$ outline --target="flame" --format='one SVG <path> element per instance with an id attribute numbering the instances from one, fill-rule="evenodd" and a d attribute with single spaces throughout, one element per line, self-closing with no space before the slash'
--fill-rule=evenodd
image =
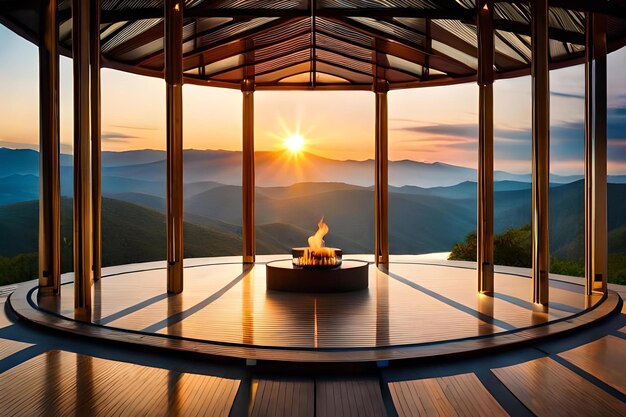
<path id="1" fill-rule="evenodd" d="M 299 266 L 335 266 L 340 262 L 337 257 L 335 249 L 324 247 L 325 243 L 323 239 L 330 229 L 322 217 L 318 224 L 318 229 L 314 235 L 309 237 L 308 240 L 309 247 L 305 249 L 303 255 L 295 260 L 295 264 Z"/>
<path id="2" fill-rule="evenodd" d="M 309 237 L 308 240 L 309 248 L 315 251 L 319 250 L 323 248 L 325 241 L 324 243 L 323 237 L 328 233 L 329 229 L 328 225 L 324 221 L 324 217 L 322 217 L 318 224 L 318 229 L 314 235 Z"/>

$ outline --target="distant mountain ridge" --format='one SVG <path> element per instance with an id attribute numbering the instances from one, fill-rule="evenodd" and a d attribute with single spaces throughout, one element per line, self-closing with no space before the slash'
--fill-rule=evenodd
<path id="1" fill-rule="evenodd" d="M 277 187 L 306 182 L 338 182 L 368 187 L 374 184 L 374 162 L 370 160 L 359 161 L 351 160 L 340 161 L 311 154 L 303 154 L 297 157 L 285 152 L 256 152 L 256 185 L 264 187 Z M 157 150 L 136 150 L 121 152 L 102 152 L 104 188 L 114 182 L 135 182 L 134 189 L 146 187 L 163 187 L 165 179 L 165 152 Z M 409 186 L 425 188 L 445 187 L 476 181 L 476 169 L 436 162 L 428 163 L 407 160 L 389 161 L 389 181 L 391 186 Z M 241 181 L 241 152 L 218 150 L 191 150 L 184 150 L 184 180 L 186 184 L 211 182 L 227 185 L 239 185 Z M 38 175 L 39 157 L 35 150 L 0 148 L 0 179 L 14 175 Z M 530 174 L 517 174 L 497 170 L 494 174 L 495 181 L 511 181 L 521 183 L 530 183 Z M 71 182 L 71 173 L 72 155 L 61 154 L 62 175 L 66 190 Z M 565 176 L 553 174 L 550 182 L 557 184 L 569 183 L 581 179 L 581 175 Z M 626 184 L 626 175 L 609 176 L 609 182 Z M 112 186 L 107 192 L 115 193 L 133 191 L 129 188 L 119 189 Z"/>
<path id="2" fill-rule="evenodd" d="M 345 253 L 371 253 L 373 249 L 374 194 L 370 188 L 337 183 L 308 183 L 286 187 L 258 188 L 255 208 L 258 253 L 287 253 L 290 247 L 304 245 L 322 214 L 331 228 L 326 238 L 327 245 L 341 247 Z M 419 192 L 417 188 L 411 193 L 389 192 L 389 232 L 391 253 L 399 254 L 422 253 L 446 251 L 476 228 L 476 206 L 475 191 L 472 198 L 455 198 Z M 104 246 L 109 254 L 108 263 L 163 259 L 165 237 L 164 198 L 148 194 L 124 193 L 103 200 Z M 241 255 L 241 188 L 237 186 L 218 186 L 186 198 L 184 203 L 185 237 L 185 252 L 189 256 Z M 583 182 L 578 182 L 552 187 L 550 191 L 550 254 L 563 258 L 574 259 L 582 257 L 583 241 Z M 37 201 L 0 206 L 0 256 L 12 256 L 18 253 L 37 251 Z M 496 233 L 530 223 L 530 189 L 495 191 L 494 219 Z M 609 184 L 609 251 L 626 251 L 626 184 Z M 62 236 L 71 240 L 71 201 L 64 198 L 62 202 Z"/>

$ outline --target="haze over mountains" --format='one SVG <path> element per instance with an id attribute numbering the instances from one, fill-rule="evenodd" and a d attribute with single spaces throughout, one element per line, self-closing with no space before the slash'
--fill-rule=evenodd
<path id="1" fill-rule="evenodd" d="M 262 187 L 286 186 L 303 182 L 338 182 L 368 187 L 373 185 L 374 164 L 372 160 L 360 161 L 339 161 L 305 153 L 298 157 L 282 152 L 256 152 L 256 185 Z M 142 189 L 146 193 L 164 196 L 165 188 L 165 151 L 142 150 L 122 152 L 102 152 L 103 193 L 131 192 Z M 241 152 L 206 150 L 185 150 L 184 155 L 184 180 L 190 192 L 204 191 L 216 183 L 227 185 L 239 185 L 241 181 Z M 37 179 L 39 162 L 38 151 L 25 149 L 17 150 L 0 148 L 0 204 L 22 201 L 38 197 Z M 406 160 L 389 162 L 390 186 L 412 186 L 425 188 L 453 186 L 463 182 L 476 182 L 476 173 L 474 169 L 441 163 L 427 163 Z M 64 195 L 70 195 L 72 178 L 72 156 L 64 153 L 61 157 L 62 191 Z M 494 181 L 530 182 L 530 174 L 518 174 L 496 171 Z M 551 175 L 551 182 L 555 184 L 569 183 L 581 179 L 580 176 Z M 610 182 L 626 184 L 626 175 L 609 177 Z M 8 194 L 16 194 L 12 201 Z"/>
<path id="2" fill-rule="evenodd" d="M 304 245 L 322 214 L 331 227 L 326 244 L 341 247 L 347 253 L 372 252 L 374 199 L 372 187 L 373 161 L 337 161 L 310 155 L 291 161 L 284 155 L 262 152 L 257 154 L 257 194 L 256 201 L 257 247 L 259 253 L 286 253 L 290 247 Z M 427 164 L 411 161 L 390 162 L 390 177 L 402 178 L 389 188 L 390 249 L 392 253 L 419 253 L 449 251 L 453 244 L 475 229 L 476 215 L 476 172 L 471 169 L 444 164 Z M 104 236 L 105 261 L 108 265 L 164 258 L 165 226 L 165 164 L 162 151 L 103 152 Z M 237 255 L 241 253 L 241 222 L 240 153 L 223 151 L 185 151 L 185 256 Z M 0 253 L 1 257 L 37 251 L 38 152 L 30 150 L 0 149 Z M 550 196 L 551 254 L 566 258 L 581 257 L 583 240 L 583 183 L 576 177 L 553 176 Z M 499 172 L 495 185 L 495 233 L 530 223 L 530 176 Z M 609 225 L 610 251 L 626 251 L 626 184 L 609 184 Z M 71 197 L 72 185 L 71 157 L 65 154 L 62 158 L 62 193 Z M 63 199 L 62 234 L 66 241 L 71 238 L 71 205 L 69 199 Z M 612 181 L 625 182 L 622 175 Z"/>

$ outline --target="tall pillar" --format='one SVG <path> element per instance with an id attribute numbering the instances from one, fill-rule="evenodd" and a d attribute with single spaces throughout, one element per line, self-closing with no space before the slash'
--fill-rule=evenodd
<path id="1" fill-rule="evenodd" d="M 607 288 L 608 262 L 607 217 L 607 70 L 606 17 L 603 15 L 587 13 L 586 20 L 585 102 L 586 106 L 585 119 L 585 151 L 584 155 L 585 167 L 585 289 L 587 296 L 596 291 L 606 292 Z"/>
<path id="2" fill-rule="evenodd" d="M 242 193 L 242 213 L 243 263 L 255 263 L 255 225 L 254 216 L 255 206 L 254 202 L 255 192 L 255 170 L 254 147 L 254 81 L 251 79 L 246 79 L 242 82 L 243 104 L 243 130 Z"/>
<path id="3" fill-rule="evenodd" d="M 478 75 L 477 79 L 479 88 L 479 131 L 477 201 L 477 261 L 478 289 L 479 293 L 493 294 L 494 286 L 494 186 L 493 148 L 494 134 L 493 120 L 494 44 L 493 21 L 493 0 L 480 0 L 478 12 Z"/>
<path id="4" fill-rule="evenodd" d="M 91 145 L 92 179 L 92 205 L 93 227 L 93 276 L 95 282 L 101 278 L 102 259 L 102 230 L 101 225 L 102 221 L 101 176 L 101 89 L 100 76 L 101 60 L 100 27 L 101 0 L 93 0 L 91 4 L 90 17 L 90 59 L 91 81 Z"/>
<path id="5" fill-rule="evenodd" d="M 548 219 L 549 173 L 549 104 L 548 17 L 548 0 L 535 0 L 531 5 L 532 47 L 531 77 L 532 81 L 532 249 L 532 298 L 534 303 L 547 304 L 549 300 L 549 242 Z"/>
<path id="6" fill-rule="evenodd" d="M 40 143 L 39 224 L 38 276 L 40 293 L 51 293 L 58 294 L 60 290 L 60 181 L 59 154 L 60 150 L 59 135 L 59 67 L 57 13 L 57 4 L 56 0 L 41 1 L 41 10 L 39 51 Z"/>
<path id="7" fill-rule="evenodd" d="M 89 45 L 89 7 L 90 3 L 82 0 L 72 0 L 72 33 L 74 124 L 74 168 L 73 241 L 75 304 L 75 316 L 83 318 L 89 318 L 92 304 L 92 231 L 91 182 L 90 113 L 90 100 Z"/>
<path id="8" fill-rule="evenodd" d="M 167 140 L 167 191 L 166 224 L 167 230 L 167 289 L 169 293 L 181 293 L 183 289 L 183 166 L 182 93 L 183 80 L 182 59 L 183 0 L 165 0 L 165 78 L 166 84 Z"/>
<path id="9" fill-rule="evenodd" d="M 376 265 L 384 264 L 388 264 L 389 260 L 388 231 L 388 118 L 387 99 L 388 83 L 383 79 L 376 79 L 374 87 L 375 97 L 375 105 L 376 109 L 375 114 L 376 119 L 375 130 L 375 245 L 375 259 Z"/>

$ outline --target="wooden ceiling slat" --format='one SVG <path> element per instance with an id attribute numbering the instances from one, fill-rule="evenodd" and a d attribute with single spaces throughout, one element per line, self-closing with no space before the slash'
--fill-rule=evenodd
<path id="1" fill-rule="evenodd" d="M 338 23 L 351 28 L 359 32 L 380 40 L 380 41 L 388 44 L 393 49 L 412 49 L 422 55 L 430 55 L 430 67 L 449 74 L 460 74 L 473 73 L 474 69 L 452 58 L 429 51 L 425 51 L 422 46 L 412 42 L 408 42 L 395 36 L 377 30 L 355 21 L 348 21 L 344 19 L 335 19 Z"/>

